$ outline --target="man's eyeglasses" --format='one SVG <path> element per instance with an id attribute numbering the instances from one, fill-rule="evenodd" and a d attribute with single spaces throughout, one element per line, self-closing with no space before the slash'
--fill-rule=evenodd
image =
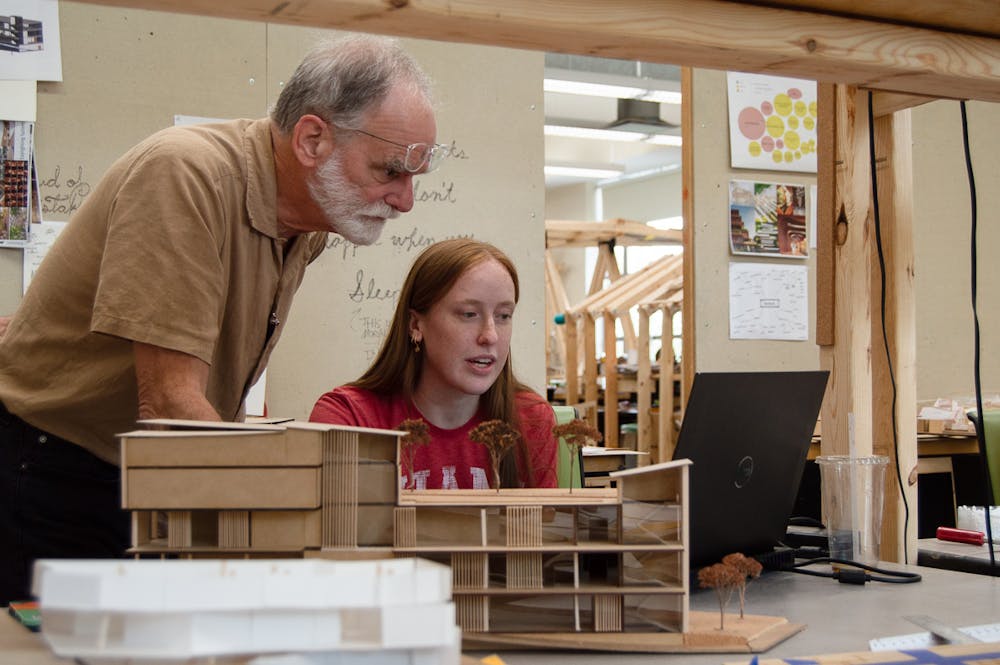
<path id="1" fill-rule="evenodd" d="M 448 146 L 444 144 L 415 143 L 407 145 L 396 142 L 359 129 L 354 129 L 353 131 L 406 150 L 402 165 L 405 170 L 410 173 L 429 173 L 437 168 L 447 153 Z"/>

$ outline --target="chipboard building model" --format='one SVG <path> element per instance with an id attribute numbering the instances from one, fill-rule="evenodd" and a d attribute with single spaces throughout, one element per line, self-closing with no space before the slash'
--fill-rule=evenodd
<path id="1" fill-rule="evenodd" d="M 121 436 L 124 508 L 132 512 L 133 554 L 138 558 L 316 558 L 340 560 L 415 557 L 449 565 L 457 621 L 467 646 L 489 648 L 508 646 L 656 651 L 676 651 L 688 629 L 688 460 L 679 460 L 611 474 L 615 487 L 562 489 L 416 490 L 400 488 L 399 447 L 404 432 L 293 422 L 237 428 L 171 421 L 172 430 L 138 430 Z"/>

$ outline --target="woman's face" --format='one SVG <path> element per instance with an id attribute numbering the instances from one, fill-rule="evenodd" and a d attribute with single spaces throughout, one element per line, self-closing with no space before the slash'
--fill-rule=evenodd
<path id="1" fill-rule="evenodd" d="M 424 314 L 411 311 L 410 326 L 411 336 L 419 340 L 425 355 L 419 385 L 420 392 L 431 392 L 440 398 L 482 395 L 494 384 L 508 358 L 515 305 L 515 290 L 512 278 L 505 268 L 494 259 L 486 259 L 474 265 L 463 273 L 448 292 Z"/>

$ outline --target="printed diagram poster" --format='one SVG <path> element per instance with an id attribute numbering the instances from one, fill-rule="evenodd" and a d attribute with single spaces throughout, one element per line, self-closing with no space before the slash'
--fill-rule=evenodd
<path id="1" fill-rule="evenodd" d="M 68 222 L 34 222 L 29 241 L 24 250 L 23 265 L 23 293 L 26 293 L 28 288 L 44 258 Z"/>
<path id="2" fill-rule="evenodd" d="M 731 262 L 729 271 L 730 293 L 730 339 L 808 340 L 808 268 L 803 265 L 783 265 L 779 264 Z"/>
<path id="3" fill-rule="evenodd" d="M 0 80 L 31 80 L 62 81 L 60 38 L 57 0 L 0 0 Z"/>
<path id="4" fill-rule="evenodd" d="M 817 92 L 815 81 L 733 72 L 727 72 L 731 159 L 732 167 L 815 173 L 817 168 L 816 147 Z"/>
<path id="5" fill-rule="evenodd" d="M 33 123 L 25 122 L 0 120 L 0 246 L 23 246 L 27 243 L 31 219 L 31 201 L 33 133 Z"/>
<path id="6" fill-rule="evenodd" d="M 749 254 L 791 258 L 807 258 L 809 249 L 807 219 L 806 186 L 787 184 L 732 180 L 729 187 L 730 233 L 730 249 L 733 254 Z"/>

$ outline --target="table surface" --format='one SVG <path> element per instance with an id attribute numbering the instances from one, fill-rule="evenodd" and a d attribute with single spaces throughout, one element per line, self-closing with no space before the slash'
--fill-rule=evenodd
<path id="1" fill-rule="evenodd" d="M 922 567 L 885 564 L 886 568 L 919 572 L 924 579 L 915 584 L 891 584 L 871 582 L 863 586 L 841 584 L 833 580 L 787 572 L 769 572 L 749 585 L 747 592 L 747 613 L 783 616 L 792 622 L 806 624 L 805 629 L 760 656 L 770 658 L 793 657 L 869 650 L 869 639 L 924 632 L 902 617 L 919 614 L 928 615 L 957 627 L 1000 622 L 1000 578 Z M 505 652 L 500 655 L 507 665 L 582 665 L 612 662 L 616 665 L 655 663 L 703 665 L 750 661 L 749 654 L 600 654 L 521 652 Z M 717 611 L 717 601 L 713 591 L 699 590 L 691 595 L 691 610 Z M 818 564 L 810 569 L 829 570 Z"/>
<path id="2" fill-rule="evenodd" d="M 903 616 L 917 614 L 928 615 L 956 627 L 994 623 L 1000 620 L 1000 578 L 921 567 L 886 566 L 921 573 L 923 580 L 913 584 L 891 584 L 871 582 L 863 586 L 845 585 L 832 580 L 786 572 L 767 572 L 747 588 L 747 613 L 783 616 L 795 623 L 805 624 L 807 628 L 763 654 L 769 658 L 794 657 L 869 650 L 869 639 L 923 632 Z M 664 663 L 703 665 L 749 661 L 749 654 L 625 654 L 548 652 L 502 652 L 501 656 L 506 665 L 562 665 Z M 70 661 L 56 659 L 43 648 L 38 637 L 17 625 L 7 616 L 0 620 L 0 660 L 21 665 L 61 665 Z M 717 602 L 713 591 L 699 590 L 691 595 L 691 609 L 717 611 Z M 825 570 L 821 563 L 812 569 Z"/>

